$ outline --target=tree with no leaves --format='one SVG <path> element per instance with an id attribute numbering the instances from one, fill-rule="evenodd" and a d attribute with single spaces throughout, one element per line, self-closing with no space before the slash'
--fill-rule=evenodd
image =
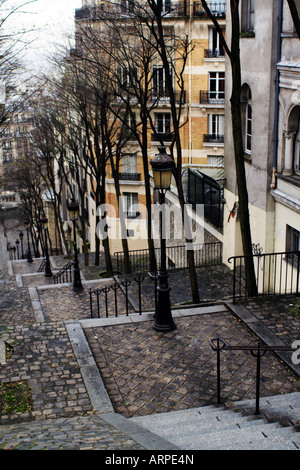
<path id="1" fill-rule="evenodd" d="M 241 107 L 241 74 L 240 47 L 239 43 L 240 33 L 239 0 L 230 0 L 231 24 L 231 49 L 227 44 L 217 20 L 208 7 L 206 0 L 201 0 L 203 7 L 215 26 L 219 35 L 220 41 L 230 60 L 232 72 L 232 91 L 230 100 L 231 106 L 232 131 L 233 136 L 235 163 L 237 181 L 239 204 L 239 214 L 242 242 L 245 259 L 245 268 L 247 272 L 247 287 L 248 295 L 252 296 L 257 295 L 257 287 L 252 252 L 252 244 L 250 222 L 248 194 L 246 179 L 244 160 L 244 152 L 242 128 Z"/>

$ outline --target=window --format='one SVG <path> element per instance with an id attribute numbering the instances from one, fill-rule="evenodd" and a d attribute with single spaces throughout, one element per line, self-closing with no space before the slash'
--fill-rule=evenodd
<path id="1" fill-rule="evenodd" d="M 132 0 L 121 0 L 121 11 L 125 13 L 132 12 L 134 11 L 134 1 Z"/>
<path id="2" fill-rule="evenodd" d="M 166 82 L 165 69 L 161 66 L 153 66 L 152 73 L 152 94 L 154 98 L 162 97 L 164 98 L 168 98 L 169 96 L 168 87 L 167 89 Z"/>
<path id="3" fill-rule="evenodd" d="M 293 157 L 294 165 L 294 169 L 297 174 L 300 174 L 300 115 L 299 117 L 298 126 L 298 130 L 296 131 L 295 138 L 293 153 L 294 153 Z"/>
<path id="4" fill-rule="evenodd" d="M 165 12 L 170 12 L 171 8 L 171 0 L 162 0 L 162 11 Z"/>
<path id="5" fill-rule="evenodd" d="M 136 114 L 133 112 L 128 115 L 123 117 L 124 121 L 124 128 L 122 128 L 122 132 L 123 136 L 127 138 L 134 137 L 134 133 L 136 132 L 136 126 L 137 128 L 136 121 Z"/>
<path id="6" fill-rule="evenodd" d="M 217 28 L 209 28 L 209 44 L 208 57 L 215 57 L 224 56 L 224 51 L 223 46 L 220 41 L 220 37 L 216 29 Z"/>
<path id="7" fill-rule="evenodd" d="M 251 154 L 252 142 L 252 107 L 250 103 L 247 103 L 246 108 L 246 116 L 245 135 L 245 152 L 249 154 Z"/>
<path id="8" fill-rule="evenodd" d="M 300 232 L 292 227 L 288 225 L 286 225 L 286 251 L 288 252 L 292 252 L 299 251 L 300 249 Z M 289 255 L 288 257 L 287 255 L 287 260 L 291 262 L 298 261 L 298 256 L 296 255 Z"/>
<path id="9" fill-rule="evenodd" d="M 124 192 L 123 195 L 123 207 L 125 214 L 126 218 L 136 218 L 139 216 L 138 209 L 138 193 L 134 193 Z"/>
<path id="10" fill-rule="evenodd" d="M 255 9 L 255 0 L 243 0 L 242 7 L 242 17 L 241 21 L 242 29 L 241 27 L 242 32 L 254 32 Z"/>
<path id="11" fill-rule="evenodd" d="M 4 154 L 3 157 L 3 163 L 7 163 L 12 162 L 12 154 Z"/>
<path id="12" fill-rule="evenodd" d="M 137 173 L 137 159 L 136 155 L 129 154 L 125 154 L 122 158 L 122 173 L 135 174 Z"/>
<path id="13" fill-rule="evenodd" d="M 244 83 L 241 90 L 241 100 L 242 122 L 243 130 L 244 148 L 244 152 L 247 159 L 247 155 L 251 155 L 252 149 L 252 124 L 253 118 L 252 99 L 252 95 L 251 90 L 248 84 Z"/>
<path id="14" fill-rule="evenodd" d="M 119 91 L 133 88 L 136 84 L 137 80 L 137 69 L 135 68 L 121 67 L 117 67 L 117 78 L 119 86 Z"/>
<path id="15" fill-rule="evenodd" d="M 160 134 L 170 134 L 171 130 L 171 114 L 169 113 L 156 113 L 155 116 L 155 124 L 156 132 Z"/>
<path id="16" fill-rule="evenodd" d="M 212 100 L 224 100 L 225 98 L 225 72 L 210 72 L 209 75 L 209 98 Z"/>
<path id="17" fill-rule="evenodd" d="M 208 115 L 208 134 L 214 139 L 219 139 L 224 138 L 224 115 L 219 115 L 212 114 Z"/>

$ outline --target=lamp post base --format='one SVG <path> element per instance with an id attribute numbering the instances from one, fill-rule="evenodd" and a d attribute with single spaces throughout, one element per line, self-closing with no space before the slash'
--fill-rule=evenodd
<path id="1" fill-rule="evenodd" d="M 78 262 L 75 262 L 74 271 L 73 291 L 79 292 L 80 291 L 84 290 L 83 285 L 82 287 L 80 272 L 78 265 Z"/>
<path id="2" fill-rule="evenodd" d="M 157 288 L 158 296 L 157 307 L 154 318 L 154 322 L 153 329 L 160 332 L 167 332 L 175 330 L 177 328 L 174 322 L 172 317 L 170 297 L 170 289 L 168 285 L 168 276 L 167 272 L 163 271 L 159 271 L 158 275 L 159 283 Z"/>
<path id="3" fill-rule="evenodd" d="M 162 332 L 169 332 L 174 330 L 177 329 L 175 323 L 173 323 L 165 325 L 158 324 L 155 322 L 153 326 L 153 328 L 155 331 Z"/>

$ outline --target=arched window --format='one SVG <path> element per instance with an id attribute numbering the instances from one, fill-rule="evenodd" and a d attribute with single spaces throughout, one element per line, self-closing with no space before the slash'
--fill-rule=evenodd
<path id="1" fill-rule="evenodd" d="M 298 130 L 296 131 L 294 145 L 293 154 L 294 167 L 294 171 L 298 174 L 300 174 L 300 117 L 299 115 L 298 124 Z"/>
<path id="2" fill-rule="evenodd" d="M 252 144 L 252 107 L 250 103 L 247 103 L 246 108 L 246 116 L 245 135 L 245 152 L 251 154 Z"/>
<path id="3" fill-rule="evenodd" d="M 252 96 L 250 87 L 246 83 L 242 87 L 241 97 L 242 111 L 243 136 L 244 140 L 244 150 L 245 154 L 251 155 L 252 147 L 252 120 L 253 116 L 252 107 Z"/>
<path id="4" fill-rule="evenodd" d="M 287 129 L 283 132 L 284 138 L 284 165 L 283 174 L 288 175 L 295 173 L 300 174 L 300 106 L 298 105 L 293 107 L 289 115 L 287 122 Z"/>

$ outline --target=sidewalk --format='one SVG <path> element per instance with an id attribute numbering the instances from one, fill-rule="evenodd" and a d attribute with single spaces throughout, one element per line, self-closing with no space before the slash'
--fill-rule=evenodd
<path id="1" fill-rule="evenodd" d="M 226 300 L 215 305 L 192 308 L 177 307 L 173 314 L 177 329 L 171 333 L 161 334 L 152 330 L 153 312 L 139 316 L 132 311 L 132 315 L 105 319 L 90 319 L 87 286 L 100 285 L 104 282 L 96 278 L 82 281 L 86 289 L 80 294 L 73 293 L 70 285 L 56 286 L 43 284 L 43 276 L 36 272 L 41 260 L 36 260 L 29 267 L 26 260 L 9 263 L 2 228 L 0 228 L 0 339 L 10 346 L 12 354 L 4 364 L 0 364 L 0 383 L 25 382 L 31 391 L 32 409 L 25 413 L 0 416 L 0 448 L 35 449 L 154 449 L 173 449 L 172 445 L 163 439 L 129 422 L 127 418 L 216 404 L 216 357 L 209 345 L 209 340 L 217 336 L 223 337 L 231 344 L 256 344 L 261 334 L 266 342 L 275 340 L 289 346 L 298 339 L 300 322 L 295 299 L 257 300 L 245 305 L 233 306 L 228 299 L 228 292 L 224 286 L 223 294 Z M 241 351 L 227 353 L 223 361 L 222 396 L 226 402 L 255 398 L 255 359 Z M 282 358 L 268 352 L 262 360 L 262 396 L 300 392 L 299 367 L 293 370 L 284 363 Z M 172 277 L 173 291 L 182 298 L 182 291 L 173 286 L 182 285 L 182 272 Z M 225 285 L 223 276 L 215 280 L 215 286 Z M 58 267 L 59 256 L 52 260 Z"/>

